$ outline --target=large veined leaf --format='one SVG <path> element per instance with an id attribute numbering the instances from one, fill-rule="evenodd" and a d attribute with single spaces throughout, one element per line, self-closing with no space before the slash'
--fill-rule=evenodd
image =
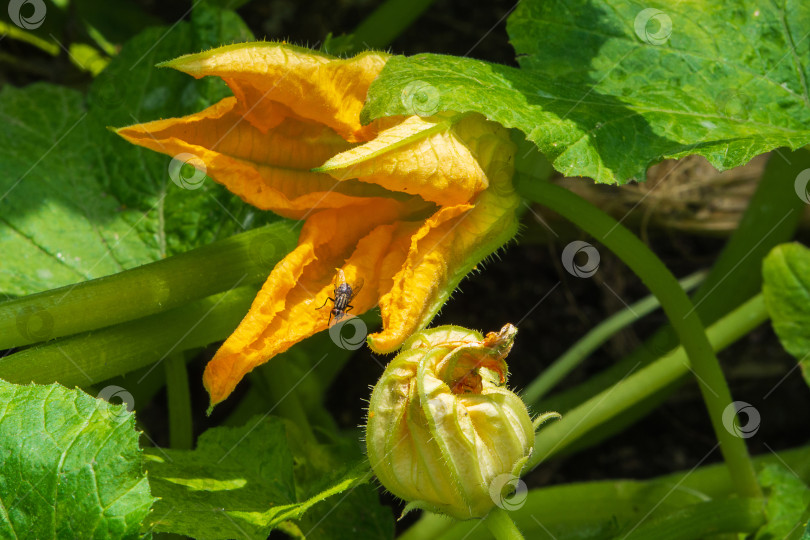
<path id="1" fill-rule="evenodd" d="M 340 460 L 325 447 L 309 443 L 295 442 L 295 428 L 274 417 L 258 417 L 237 428 L 220 427 L 207 430 L 199 439 L 195 451 L 147 449 L 147 470 L 153 491 L 159 498 L 147 523 L 149 530 L 182 534 L 197 538 L 218 539 L 241 538 L 265 538 L 275 527 L 308 538 L 392 538 L 393 522 L 389 511 L 381 506 L 374 491 L 365 483 L 372 477 L 367 465 L 347 465 L 351 460 Z"/>
<path id="2" fill-rule="evenodd" d="M 763 293 L 767 310 L 771 318 L 772 325 L 784 348 L 797 359 L 806 382 L 810 385 L 810 335 L 807 330 L 810 325 L 810 249 L 798 244 L 781 244 L 770 252 L 763 262 Z"/>
<path id="3" fill-rule="evenodd" d="M 87 101 L 79 92 L 49 84 L 37 84 L 20 89 L 5 85 L 0 94 L 0 202 L 0 253 L 5 254 L 0 265 L 0 295 L 20 296 L 114 273 L 178 253 L 272 219 L 269 213 L 260 214 L 182 160 L 175 160 L 133 147 L 106 129 L 110 125 L 124 125 L 196 110 L 215 102 L 229 92 L 220 81 L 197 81 L 176 72 L 153 67 L 158 62 L 226 40 L 246 39 L 250 35 L 237 16 L 200 7 L 193 24 L 182 23 L 172 28 L 150 28 L 129 41 L 93 83 Z"/>
<path id="4" fill-rule="evenodd" d="M 767 503 L 765 509 L 768 521 L 756 534 L 756 540 L 795 539 L 802 537 L 802 526 L 810 516 L 810 488 L 788 468 L 780 465 L 772 464 L 764 467 L 758 475 L 759 481 L 767 493 Z"/>
<path id="5" fill-rule="evenodd" d="M 756 155 L 784 146 L 794 149 L 810 143 L 810 4 L 801 0 L 754 2 L 632 2 L 527 0 L 520 3 L 508 20 L 508 30 L 522 69 L 462 58 L 427 54 L 392 58 L 370 89 L 363 120 L 398 114 L 433 114 L 442 110 L 475 111 L 503 125 L 520 129 L 548 156 L 557 170 L 565 174 L 587 176 L 599 182 L 622 183 L 630 179 L 644 180 L 647 166 L 663 159 L 700 154 L 721 170 L 742 165 Z"/>
<path id="6" fill-rule="evenodd" d="M 141 525 L 154 501 L 143 469 L 143 455 L 139 448 L 134 416 L 124 404 L 114 405 L 92 397 L 77 389 L 70 390 L 57 384 L 19 386 L 0 380 L 0 538 L 139 538 Z"/>

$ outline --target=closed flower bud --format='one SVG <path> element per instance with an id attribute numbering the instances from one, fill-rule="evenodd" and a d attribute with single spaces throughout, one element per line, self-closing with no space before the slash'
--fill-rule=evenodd
<path id="1" fill-rule="evenodd" d="M 411 503 L 405 509 L 420 508 L 464 519 L 481 517 L 488 513 L 502 495 L 492 485 L 503 482 L 503 474 L 518 477 L 533 448 L 534 428 L 526 407 L 519 397 L 505 387 L 507 368 L 504 359 L 509 352 L 517 329 L 508 323 L 500 332 L 483 336 L 477 332 L 454 326 L 444 326 L 424 331 L 411 338 L 397 357 L 387 367 L 372 393 L 366 429 L 366 445 L 371 466 L 382 484 L 395 495 Z"/>

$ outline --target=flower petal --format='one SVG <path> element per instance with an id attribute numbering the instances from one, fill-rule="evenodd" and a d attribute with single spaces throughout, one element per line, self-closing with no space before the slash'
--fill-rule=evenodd
<path id="1" fill-rule="evenodd" d="M 362 313 L 375 306 L 378 299 L 379 281 L 384 277 L 378 271 L 392 241 L 399 220 L 423 213 L 425 205 L 415 200 L 405 203 L 383 199 L 370 199 L 344 210 L 322 210 L 309 217 L 301 233 L 298 247 L 289 254 L 274 268 L 243 321 L 217 352 L 206 368 L 203 381 L 210 394 L 212 406 L 225 399 L 246 373 L 305 338 L 327 328 L 329 317 L 328 305 L 318 309 L 333 292 L 335 268 L 342 268 L 349 283 L 362 276 L 366 284 L 352 301 L 355 313 Z"/>
<path id="2" fill-rule="evenodd" d="M 376 125 L 362 126 L 358 119 L 370 84 L 382 69 L 389 55 L 378 52 L 365 52 L 348 59 L 336 59 L 311 50 L 280 43 L 260 42 L 235 44 L 181 57 L 161 64 L 187 73 L 197 78 L 210 75 L 221 77 L 228 84 L 243 107 L 242 113 L 258 128 L 268 130 L 289 110 L 295 115 L 331 127 L 347 141 L 360 141 L 372 139 L 376 133 Z M 265 102 L 275 102 L 269 108 Z"/>
<path id="3" fill-rule="evenodd" d="M 409 336 L 427 326 L 461 280 L 467 274 L 480 262 L 499 248 L 516 234 L 518 223 L 515 213 L 520 199 L 511 189 L 512 163 L 501 163 L 489 166 L 497 171 L 488 175 L 494 186 L 480 194 L 471 210 L 458 214 L 465 206 L 444 208 L 426 222 L 414 236 L 406 259 L 400 271 L 395 275 L 389 292 L 379 298 L 384 330 L 369 337 L 369 344 L 376 352 L 387 353 L 397 350 Z"/>
<path id="4" fill-rule="evenodd" d="M 316 208 L 339 208 L 357 203 L 357 198 L 389 194 L 380 189 L 370 190 L 368 185 L 355 182 L 335 184 L 334 180 L 324 174 L 310 172 L 310 169 L 336 153 L 351 147 L 330 128 L 297 118 L 286 118 L 272 130 L 263 132 L 243 120 L 236 98 L 229 97 L 201 112 L 180 118 L 162 120 L 121 128 L 115 131 L 130 142 L 173 156 L 185 153 L 192 154 L 202 160 L 210 176 L 249 203 L 261 209 L 270 210 L 289 218 L 299 219 Z"/>
<path id="5" fill-rule="evenodd" d="M 477 194 L 488 187 L 488 180 L 481 164 L 491 161 L 493 150 L 503 151 L 506 131 L 500 125 L 484 121 L 482 116 L 470 114 L 447 117 L 422 118 L 417 116 L 409 117 L 400 123 L 382 131 L 372 141 L 345 151 L 331 158 L 315 171 L 328 173 L 338 180 L 357 179 L 363 182 L 376 183 L 390 190 L 419 195 L 423 198 L 441 205 L 455 205 L 469 201 Z"/>

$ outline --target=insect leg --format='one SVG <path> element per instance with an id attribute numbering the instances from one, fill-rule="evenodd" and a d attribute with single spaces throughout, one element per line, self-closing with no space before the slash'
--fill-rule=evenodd
<path id="1" fill-rule="evenodd" d="M 329 297 L 327 297 L 327 298 L 321 306 L 315 309 L 322 309 L 325 305 L 327 301 L 332 300 L 334 304 L 335 300 L 333 298 Z"/>

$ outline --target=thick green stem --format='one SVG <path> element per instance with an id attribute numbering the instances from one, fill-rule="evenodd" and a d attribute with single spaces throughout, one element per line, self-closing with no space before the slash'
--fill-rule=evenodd
<path id="1" fill-rule="evenodd" d="M 542 461 L 562 451 L 591 430 L 619 415 L 647 397 L 656 393 L 689 372 L 690 366 L 684 347 L 678 347 L 673 353 L 628 376 L 623 380 L 568 412 L 561 420 L 550 424 L 538 432 L 533 453 L 526 467 L 534 467 Z M 722 349 L 743 336 L 768 319 L 762 295 L 758 295 L 711 327 L 708 332 L 711 345 L 716 350 Z M 732 434 L 732 426 L 723 426 L 721 421 L 722 432 L 740 442 L 744 442 Z M 736 472 L 730 468 L 733 478 L 737 481 Z M 727 438 L 718 438 L 722 446 Z"/>
<path id="2" fill-rule="evenodd" d="M 552 388 L 586 358 L 614 335 L 637 320 L 658 308 L 660 304 L 654 295 L 650 295 L 606 319 L 591 330 L 541 373 L 521 394 L 524 401 L 530 405 L 534 405 Z M 706 273 L 701 271 L 691 275 L 679 282 L 682 288 L 687 291 L 698 285 L 705 277 Z"/>
<path id="3" fill-rule="evenodd" d="M 783 148 L 775 151 L 770 157 L 758 186 L 738 226 L 715 262 L 706 280 L 693 298 L 698 315 L 705 325 L 709 325 L 757 293 L 761 288 L 761 259 L 776 245 L 788 241 L 794 234 L 805 203 L 796 195 L 793 184 L 784 180 L 795 176 L 810 165 L 810 151 L 803 149 L 793 152 Z M 552 409 L 564 412 L 622 379 L 633 366 L 646 364 L 676 346 L 677 342 L 671 327 L 667 325 L 645 341 L 644 345 L 606 370 L 571 389 L 550 397 L 546 403 Z"/>
<path id="4" fill-rule="evenodd" d="M 247 311 L 257 292 L 257 285 L 237 288 L 169 311 L 96 331 L 56 340 L 15 353 L 0 359 L 0 378 L 18 384 L 36 383 L 45 384 L 56 382 L 68 387 L 92 384 L 156 363 L 174 353 L 206 345 L 225 338 L 232 332 Z M 138 383 L 155 373 L 151 369 L 139 379 Z"/>
<path id="5" fill-rule="evenodd" d="M 397 540 L 420 540 L 428 538 L 433 539 L 444 538 L 443 534 L 459 522 L 459 521 L 450 517 L 425 511 L 419 520 L 397 537 Z"/>
<path id="6" fill-rule="evenodd" d="M 590 532 L 613 528 L 619 525 L 628 530 L 637 524 L 641 526 L 658 518 L 662 514 L 668 514 L 704 501 L 736 498 L 728 469 L 724 464 L 713 464 L 644 481 L 626 480 L 608 480 L 565 484 L 530 490 L 522 506 L 510 512 L 510 516 L 528 538 L 547 538 L 548 532 L 557 533 L 561 531 L 571 537 L 577 536 L 577 531 Z M 444 516 L 426 512 L 420 519 L 400 536 L 398 540 L 418 540 L 424 538 L 439 540 L 490 540 L 489 532 L 476 521 L 459 522 Z M 764 454 L 753 458 L 758 470 L 767 464 L 785 466 L 795 472 L 803 482 L 810 483 L 810 462 L 807 458 L 810 446 L 773 453 Z M 747 520 L 761 518 L 761 509 L 753 509 Z M 617 533 L 609 536 L 621 538 Z M 756 530 L 753 525 L 748 531 Z"/>
<path id="7" fill-rule="evenodd" d="M 507 512 L 501 508 L 496 506 L 488 514 L 483 520 L 489 530 L 497 540 L 524 540 L 523 535 L 509 516 Z"/>
<path id="8" fill-rule="evenodd" d="M 697 379 L 725 460 L 737 485 L 740 496 L 758 498 L 761 494 L 744 441 L 736 437 L 723 427 L 722 412 L 732 401 L 730 391 L 694 306 L 673 275 L 657 256 L 632 233 L 611 217 L 572 192 L 548 182 L 526 182 L 518 185 L 522 195 L 555 211 L 601 241 L 635 272 L 660 302 L 689 358 L 690 366 Z"/>
<path id="9" fill-rule="evenodd" d="M 170 447 L 175 449 L 190 450 L 193 446 L 193 428 L 189 382 L 183 353 L 171 354 L 164 362 L 164 366 L 167 385 L 167 397 L 169 416 L 169 433 Z"/>
<path id="10" fill-rule="evenodd" d="M 354 42 L 366 49 L 381 49 L 386 47 L 403 32 L 432 4 L 434 0 L 387 0 L 366 18 L 353 32 Z"/>
<path id="11" fill-rule="evenodd" d="M 765 523 L 764 501 L 760 499 L 726 499 L 698 503 L 669 513 L 652 522 L 646 523 L 620 535 L 623 540 L 689 540 L 726 533 L 747 533 L 755 531 Z"/>
<path id="12" fill-rule="evenodd" d="M 283 355 L 279 355 L 270 363 L 263 366 L 258 370 L 254 379 L 265 391 L 263 392 L 265 400 L 269 406 L 269 411 L 275 416 L 283 417 L 292 420 L 301 433 L 310 443 L 316 440 L 310 423 L 300 399 L 300 395 L 297 390 L 303 379 L 292 377 L 288 364 Z M 311 376 L 311 370 L 304 377 Z"/>
<path id="13" fill-rule="evenodd" d="M 285 221 L 239 234 L 188 252 L 113 275 L 0 303 L 0 350 L 11 348 L 106 327 L 168 310 L 234 287 L 258 283 L 264 280 L 278 261 L 296 245 L 298 232 Z"/>
<path id="14" fill-rule="evenodd" d="M 715 262 L 710 274 L 692 298 L 704 323 L 710 324 L 760 291 L 762 287 L 762 261 L 774 246 L 790 240 L 794 235 L 806 205 L 804 200 L 797 196 L 792 180 L 802 171 L 810 167 L 810 151 L 803 149 L 792 152 L 785 147 L 772 152 L 757 188 L 752 197 L 737 229 Z"/>

